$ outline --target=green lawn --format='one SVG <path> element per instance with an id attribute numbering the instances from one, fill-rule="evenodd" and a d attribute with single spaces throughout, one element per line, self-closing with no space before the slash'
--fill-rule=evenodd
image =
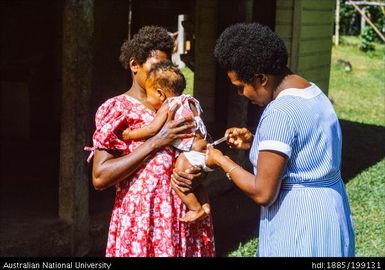
<path id="1" fill-rule="evenodd" d="M 376 51 L 366 54 L 358 49 L 359 39 L 354 37 L 343 37 L 341 46 L 333 47 L 332 58 L 332 65 L 329 92 L 329 96 L 333 101 L 337 113 L 340 119 L 358 123 L 374 125 L 385 128 L 385 68 L 384 63 L 385 45 L 376 45 Z M 346 186 L 355 225 L 356 243 L 356 256 L 373 257 L 377 256 L 384 257 L 385 253 L 385 156 L 379 162 L 350 179 Z M 227 255 L 231 257 L 245 257 L 254 256 L 258 245 L 258 239 L 253 239 L 246 243 L 242 243 L 234 250 Z M 347 73 L 337 61 L 339 58 L 348 61 L 354 66 L 352 72 Z M 385 147 L 385 137 L 383 142 L 378 147 Z M 366 138 L 357 138 L 363 140 Z"/>
<path id="2" fill-rule="evenodd" d="M 187 66 L 182 69 L 182 73 L 184 74 L 186 81 L 186 87 L 183 93 L 193 95 L 193 90 L 194 78 L 194 74 Z"/>
<path id="3" fill-rule="evenodd" d="M 329 90 L 329 96 L 334 102 L 335 108 L 340 119 L 348 120 L 360 123 L 371 124 L 385 126 L 385 93 L 384 89 L 385 77 L 385 71 L 384 58 L 385 46 L 376 46 L 377 50 L 367 54 L 359 50 L 357 43 L 358 38 L 348 37 L 344 39 L 342 38 L 343 43 L 353 44 L 333 47 L 332 66 Z M 342 59 L 351 63 L 353 68 L 353 72 L 345 72 L 343 68 L 336 60 Z"/>
<path id="4" fill-rule="evenodd" d="M 376 51 L 366 54 L 358 49 L 358 38 L 352 37 L 343 37 L 342 43 L 346 45 L 333 48 L 332 66 L 329 95 L 333 100 L 339 118 L 355 122 L 385 127 L 385 45 L 376 45 Z M 352 210 L 355 225 L 356 241 L 356 256 L 385 256 L 385 158 L 373 166 L 367 169 L 349 181 L 346 186 Z M 353 71 L 347 74 L 337 63 L 337 59 L 342 59 L 350 61 L 353 67 Z M 379 147 L 385 147 L 385 137 L 384 142 Z"/>

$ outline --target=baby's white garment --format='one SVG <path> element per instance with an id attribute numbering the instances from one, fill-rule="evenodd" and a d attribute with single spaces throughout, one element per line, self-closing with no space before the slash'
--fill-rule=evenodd
<path id="1" fill-rule="evenodd" d="M 198 166 L 202 168 L 205 172 L 210 172 L 214 170 L 206 166 L 205 162 L 206 158 L 206 154 L 201 152 L 190 150 L 192 151 L 184 152 L 184 154 L 185 156 L 190 163 L 190 164 L 194 166 Z"/>

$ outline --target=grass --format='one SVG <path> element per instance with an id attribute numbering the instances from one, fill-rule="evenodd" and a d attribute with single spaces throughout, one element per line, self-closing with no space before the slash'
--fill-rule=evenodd
<path id="1" fill-rule="evenodd" d="M 329 97 L 333 100 L 336 111 L 340 119 L 361 123 L 385 127 L 385 70 L 384 65 L 385 45 L 376 45 L 376 52 L 365 53 L 359 50 L 359 39 L 355 37 L 343 37 L 341 46 L 333 47 L 331 74 L 329 90 Z M 352 178 L 346 185 L 354 222 L 356 239 L 356 256 L 369 257 L 385 257 L 385 157 L 377 163 Z M 258 239 L 254 238 L 245 243 L 240 243 L 238 247 L 229 253 L 228 257 L 247 257 L 254 256 L 258 247 Z M 337 61 L 339 58 L 348 61 L 353 65 L 353 72 L 346 73 Z M 384 147 L 384 144 L 378 146 Z"/>
<path id="2" fill-rule="evenodd" d="M 342 44 L 346 43 L 351 45 L 333 47 L 332 66 L 329 90 L 329 96 L 334 102 L 335 108 L 340 119 L 349 120 L 354 122 L 384 126 L 385 124 L 385 91 L 384 87 L 385 77 L 385 68 L 384 61 L 385 45 L 377 45 L 376 51 L 367 54 L 359 50 L 357 43 L 359 38 L 348 37 L 342 40 Z M 351 63 L 353 68 L 352 72 L 345 72 L 343 66 L 337 63 L 337 59 L 342 59 Z"/>
<path id="3" fill-rule="evenodd" d="M 183 68 L 182 69 L 182 73 L 184 74 L 186 81 L 186 87 L 183 93 L 186 94 L 193 95 L 193 90 L 194 78 L 194 74 L 187 66 Z"/>
<path id="4" fill-rule="evenodd" d="M 256 238 L 254 238 L 249 241 L 245 243 L 240 243 L 237 249 L 234 250 L 228 254 L 228 257 L 255 257 L 257 251 L 258 243 L 258 239 Z"/>
<path id="5" fill-rule="evenodd" d="M 356 256 L 370 257 L 374 256 L 383 257 L 385 256 L 385 158 L 378 163 L 363 172 L 350 181 L 346 186 L 354 221 L 356 238 Z"/>
<path id="6" fill-rule="evenodd" d="M 358 49 L 359 39 L 355 37 L 344 37 L 341 47 L 333 47 L 332 66 L 329 95 L 333 101 L 339 118 L 351 121 L 366 124 L 370 124 L 385 127 L 385 61 L 385 45 L 381 45 L 377 44 L 375 52 L 365 53 Z M 367 169 L 349 181 L 346 186 L 355 225 L 356 241 L 356 256 L 362 256 L 366 257 L 377 256 L 385 256 L 385 157 L 375 165 Z M 337 59 L 342 59 L 350 61 L 353 67 L 353 71 L 348 74 L 337 64 Z"/>

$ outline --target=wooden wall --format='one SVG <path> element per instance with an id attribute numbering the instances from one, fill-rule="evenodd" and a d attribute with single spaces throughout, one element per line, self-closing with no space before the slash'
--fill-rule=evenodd
<path id="1" fill-rule="evenodd" d="M 327 93 L 329 84 L 333 27 L 333 23 L 335 4 L 335 0 L 277 0 L 275 31 L 282 37 L 289 52 L 289 65 L 293 71 L 303 76 L 307 79 L 317 84 L 321 89 Z"/>

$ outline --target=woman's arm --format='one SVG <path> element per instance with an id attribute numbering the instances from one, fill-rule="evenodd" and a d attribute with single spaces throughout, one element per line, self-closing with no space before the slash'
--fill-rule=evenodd
<path id="1" fill-rule="evenodd" d="M 213 167 L 215 166 L 221 168 L 231 179 L 235 185 L 243 191 L 258 204 L 267 206 L 273 203 L 278 195 L 282 176 L 287 163 L 287 156 L 281 153 L 273 151 L 260 151 L 258 156 L 257 169 L 257 174 L 256 176 L 244 169 L 236 163 L 226 156 L 223 155 L 222 152 L 209 146 L 207 153 L 207 157 L 206 166 Z"/>
<path id="2" fill-rule="evenodd" d="M 145 161 L 149 156 L 159 150 L 159 147 L 147 141 L 144 143 L 134 151 L 127 155 L 118 157 L 104 150 L 95 150 L 94 157 L 92 175 L 93 184 L 96 190 L 102 190 L 109 187 L 114 185 L 130 176 L 138 167 L 141 163 Z"/>
<path id="3" fill-rule="evenodd" d="M 101 190 L 114 185 L 130 176 L 145 160 L 165 146 L 170 145 L 175 139 L 193 136 L 194 135 L 186 132 L 195 126 L 191 118 L 190 118 L 173 121 L 174 115 L 176 110 L 175 106 L 168 114 L 167 120 L 162 129 L 153 137 L 149 139 L 141 145 L 134 151 L 130 154 L 118 157 L 104 150 L 96 150 L 94 158 L 92 176 L 94 188 L 98 190 Z"/>

